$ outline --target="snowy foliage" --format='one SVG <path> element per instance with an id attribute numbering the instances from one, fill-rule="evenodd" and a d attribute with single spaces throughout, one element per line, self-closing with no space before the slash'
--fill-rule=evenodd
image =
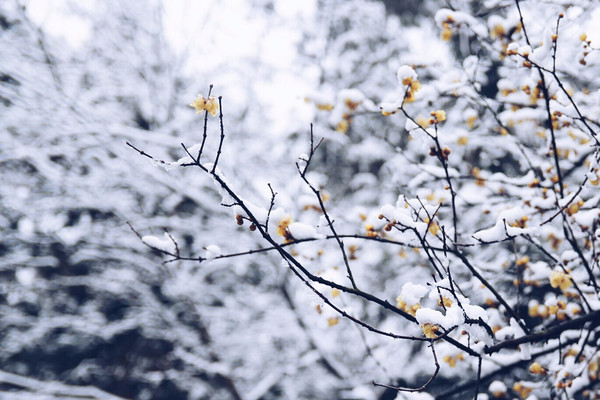
<path id="1" fill-rule="evenodd" d="M 0 225 L 7 232 L 0 243 L 2 320 L 0 394 L 14 398 L 110 398 L 107 392 L 124 398 L 239 399 L 310 398 L 314 399 L 579 398 L 598 396 L 600 296 L 600 223 L 600 108 L 598 3 L 585 0 L 424 1 L 411 22 L 390 2 L 359 0 L 314 2 L 315 9 L 288 21 L 298 32 L 298 53 L 289 69 L 299 75 L 297 113 L 277 113 L 287 105 L 266 93 L 288 78 L 272 64 L 246 60 L 212 60 L 190 76 L 185 58 L 164 41 L 160 4 L 109 0 L 96 12 L 78 10 L 89 24 L 94 40 L 76 50 L 45 34 L 17 5 L 0 5 L 1 206 Z M 282 34 L 285 1 L 252 1 L 263 22 Z M 221 42 L 217 31 L 204 36 L 207 49 Z"/>

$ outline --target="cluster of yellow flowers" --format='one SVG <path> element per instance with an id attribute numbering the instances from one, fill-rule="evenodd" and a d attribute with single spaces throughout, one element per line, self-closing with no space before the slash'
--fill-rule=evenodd
<path id="1" fill-rule="evenodd" d="M 434 338 L 438 337 L 439 327 L 438 325 L 428 323 L 424 323 L 426 324 L 421 325 L 421 328 L 426 338 Z"/>
<path id="2" fill-rule="evenodd" d="M 370 224 L 365 224 L 366 234 L 367 237 L 378 237 L 378 232 L 375 230 L 374 225 Z"/>
<path id="3" fill-rule="evenodd" d="M 453 28 L 456 22 L 452 16 L 448 15 L 444 21 L 442 22 L 442 26 L 441 39 L 445 41 L 449 41 L 452 38 L 453 34 Z"/>
<path id="4" fill-rule="evenodd" d="M 289 232 L 288 228 L 289 226 L 292 222 L 292 220 L 291 216 L 287 215 L 280 220 L 279 221 L 276 229 L 276 233 L 280 236 L 281 236 L 285 238 L 285 242 L 291 241 L 294 239 L 293 238 Z"/>
<path id="5" fill-rule="evenodd" d="M 446 120 L 446 112 L 443 110 L 436 110 L 431 112 L 432 119 L 429 120 L 430 124 L 437 124 Z"/>
<path id="6" fill-rule="evenodd" d="M 196 99 L 189 105 L 196 109 L 196 113 L 198 114 L 204 111 L 206 111 L 215 117 L 217 111 L 219 107 L 218 101 L 215 97 L 211 96 L 208 98 L 206 98 L 200 94 L 198 94 Z"/>
<path id="7" fill-rule="evenodd" d="M 413 316 L 415 315 L 417 310 L 421 308 L 420 304 L 418 303 L 412 305 L 408 305 L 402 298 L 403 297 L 399 296 L 396 299 L 396 307 L 404 311 Z"/>
<path id="8" fill-rule="evenodd" d="M 527 385 L 522 382 L 515 382 L 513 385 L 513 391 L 515 391 L 522 399 L 526 399 L 533 390 L 533 388 L 528 385 Z"/>
<path id="9" fill-rule="evenodd" d="M 547 370 L 543 367 L 542 367 L 540 363 L 536 362 L 535 362 L 531 364 L 529 368 L 529 372 L 536 375 L 545 375 L 547 374 Z"/>
<path id="10" fill-rule="evenodd" d="M 563 292 L 573 285 L 573 283 L 570 275 L 564 272 L 557 270 L 550 272 L 550 283 L 553 288 L 560 288 Z"/>
<path id="11" fill-rule="evenodd" d="M 447 355 L 443 357 L 443 361 L 447 363 L 451 367 L 455 367 L 458 361 L 463 361 L 464 359 L 464 357 L 462 353 L 460 353 L 458 354 L 453 356 Z"/>
<path id="12" fill-rule="evenodd" d="M 567 316 L 565 312 L 561 312 L 566 309 L 566 303 L 560 299 L 555 305 L 545 306 L 547 305 L 532 304 L 529 308 L 528 313 L 530 317 L 536 317 L 547 318 L 552 315 L 556 315 L 559 320 L 565 320 Z"/>
<path id="13" fill-rule="evenodd" d="M 592 361 L 588 364 L 588 377 L 589 377 L 591 381 L 597 381 L 600 377 L 600 373 L 599 375 L 600 369 L 599 361 L 597 358 L 596 360 Z"/>
<path id="14" fill-rule="evenodd" d="M 407 77 L 403 79 L 402 84 L 406 86 L 407 86 L 407 88 L 405 94 L 404 102 L 409 103 L 414 102 L 415 100 L 415 95 L 417 91 L 421 88 L 421 83 L 416 79 L 411 78 L 413 77 Z"/>

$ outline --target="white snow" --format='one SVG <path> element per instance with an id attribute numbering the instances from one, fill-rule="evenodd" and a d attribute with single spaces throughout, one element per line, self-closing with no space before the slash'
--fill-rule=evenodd
<path id="1" fill-rule="evenodd" d="M 222 253 L 220 247 L 216 245 L 209 245 L 205 247 L 205 252 L 204 256 L 205 258 L 210 260 L 222 255 Z"/>
<path id="2" fill-rule="evenodd" d="M 489 385 L 488 390 L 493 393 L 506 393 L 507 389 L 506 385 L 501 381 L 495 380 L 497 381 L 494 381 Z"/>
<path id="3" fill-rule="evenodd" d="M 400 85 L 404 85 L 403 81 L 408 78 L 411 78 L 412 81 L 417 80 L 418 76 L 418 75 L 415 70 L 411 67 L 406 65 L 402 65 L 404 66 L 399 67 L 397 71 L 397 78 L 398 80 Z"/>
<path id="4" fill-rule="evenodd" d="M 411 282 L 406 282 L 402 287 L 401 291 L 400 296 L 405 303 L 409 305 L 414 305 L 420 302 L 421 298 L 427 295 L 429 290 L 426 286 L 419 284 L 415 284 Z"/>
<path id="5" fill-rule="evenodd" d="M 19 283 L 23 285 L 28 286 L 32 285 L 35 280 L 37 273 L 36 275 L 36 270 L 33 268 L 18 268 L 15 272 L 15 276 Z"/>
<path id="6" fill-rule="evenodd" d="M 164 233 L 165 238 L 161 239 L 155 236 L 147 235 L 142 237 L 142 241 L 149 246 L 158 250 L 166 252 L 172 254 L 174 254 L 176 250 L 175 245 L 167 233 Z"/>
<path id="7" fill-rule="evenodd" d="M 580 211 L 574 214 L 573 217 L 577 224 L 588 228 L 592 227 L 594 222 L 600 214 L 600 209 L 592 209 L 590 210 L 586 210 Z"/>
<path id="8" fill-rule="evenodd" d="M 316 229 L 312 226 L 304 223 L 298 222 L 293 222 L 288 226 L 288 230 L 293 237 L 298 240 L 311 239 L 321 239 L 325 237 L 321 234 L 317 233 Z"/>
<path id="9" fill-rule="evenodd" d="M 437 325 L 442 327 L 446 327 L 446 319 L 442 312 L 428 308 L 421 308 L 416 311 L 415 316 L 419 324 L 423 325 L 428 323 L 433 325 Z"/>

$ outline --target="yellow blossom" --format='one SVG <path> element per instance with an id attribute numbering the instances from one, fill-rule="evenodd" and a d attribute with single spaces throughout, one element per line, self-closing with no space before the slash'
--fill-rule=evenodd
<path id="1" fill-rule="evenodd" d="M 490 33 L 490 37 L 494 38 L 502 38 L 506 36 L 506 33 L 504 27 L 500 24 L 496 24 Z"/>
<path id="2" fill-rule="evenodd" d="M 327 319 L 328 325 L 330 327 L 332 327 L 338 324 L 339 322 L 339 318 L 335 317 L 332 317 Z"/>
<path id="3" fill-rule="evenodd" d="M 316 104 L 317 108 L 318 109 L 324 111 L 329 111 L 333 110 L 334 106 L 332 104 L 326 103 L 322 103 L 324 104 Z"/>
<path id="4" fill-rule="evenodd" d="M 368 237 L 377 237 L 378 235 L 373 225 L 371 224 L 366 224 L 365 226 L 366 232 L 367 230 L 366 235 Z"/>
<path id="5" fill-rule="evenodd" d="M 196 98 L 190 105 L 192 107 L 196 109 L 197 115 L 203 111 L 207 111 L 213 116 L 215 116 L 217 111 L 219 107 L 218 100 L 212 96 L 206 99 L 200 93 Z"/>
<path id="6" fill-rule="evenodd" d="M 545 375 L 546 373 L 546 369 L 539 364 L 538 362 L 535 362 L 530 365 L 529 370 L 530 373 L 540 375 Z"/>
<path id="7" fill-rule="evenodd" d="M 432 222 L 429 226 L 428 230 L 432 235 L 436 236 L 440 229 L 440 228 L 437 222 Z"/>
<path id="8" fill-rule="evenodd" d="M 436 325 L 428 323 L 424 323 L 426 324 L 421 325 L 421 329 L 422 329 L 425 336 L 425 337 L 430 338 L 436 338 L 439 330 L 439 327 Z"/>
<path id="9" fill-rule="evenodd" d="M 446 120 L 446 112 L 443 110 L 436 110 L 431 112 L 431 116 L 432 116 L 435 118 L 436 122 L 441 122 Z"/>
<path id="10" fill-rule="evenodd" d="M 444 41 L 448 41 L 452 38 L 453 34 L 452 30 L 448 28 L 444 28 L 442 31 L 441 35 L 441 39 Z"/>
<path id="11" fill-rule="evenodd" d="M 415 101 L 415 94 L 421 87 L 421 85 L 419 81 L 410 77 L 404 79 L 402 83 L 408 86 L 406 93 L 405 91 L 404 103 L 410 103 Z"/>
<path id="12" fill-rule="evenodd" d="M 449 298 L 442 296 L 442 300 L 439 300 L 438 298 L 438 305 L 441 306 L 443 301 L 444 308 L 445 307 L 450 307 L 452 306 L 452 302 Z"/>
<path id="13" fill-rule="evenodd" d="M 407 304 L 403 301 L 401 296 L 398 296 L 396 299 L 397 304 L 396 305 L 397 308 L 404 310 L 407 306 Z"/>
<path id="14" fill-rule="evenodd" d="M 563 292 L 570 287 L 573 283 L 570 275 L 565 273 L 561 271 L 552 271 L 550 274 L 550 283 L 553 288 L 559 287 Z"/>
<path id="15" fill-rule="evenodd" d="M 401 296 L 396 297 L 396 307 L 408 313 L 413 316 L 415 316 L 417 310 L 421 308 L 420 304 L 418 303 L 414 304 L 410 306 L 405 302 L 403 300 Z"/>
<path id="16" fill-rule="evenodd" d="M 519 258 L 518 258 L 516 262 L 517 267 L 518 266 L 522 266 L 528 264 L 530 260 L 529 256 L 523 256 Z"/>
<path id="17" fill-rule="evenodd" d="M 418 116 L 415 121 L 416 121 L 417 125 L 422 128 L 425 129 L 429 127 L 430 125 L 430 121 L 424 117 L 422 116 Z"/>
<path id="18" fill-rule="evenodd" d="M 598 378 L 599 366 L 598 360 L 597 360 L 589 363 L 588 368 L 588 375 L 590 378 L 590 379 L 595 381 Z"/>
<path id="19" fill-rule="evenodd" d="M 345 133 L 348 131 L 349 127 L 349 123 L 347 119 L 344 119 L 338 123 L 336 127 L 336 131 L 343 133 Z"/>
<path id="20" fill-rule="evenodd" d="M 521 398 L 523 399 L 527 398 L 533 389 L 524 385 L 520 382 L 516 382 L 513 386 L 513 390 L 518 393 Z"/>
<path id="21" fill-rule="evenodd" d="M 530 306 L 528 310 L 528 315 L 533 318 L 534 317 L 538 317 L 540 314 L 539 309 L 539 305 L 537 304 L 533 304 L 535 305 Z"/>
<path id="22" fill-rule="evenodd" d="M 292 221 L 291 216 L 288 215 L 281 220 L 280 221 L 276 229 L 277 235 L 285 237 L 286 235 L 287 229 L 291 222 Z"/>

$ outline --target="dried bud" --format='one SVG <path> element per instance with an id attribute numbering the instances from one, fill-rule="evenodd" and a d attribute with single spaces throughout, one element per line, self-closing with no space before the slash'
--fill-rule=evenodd
<path id="1" fill-rule="evenodd" d="M 451 151 L 448 147 L 444 147 L 442 150 L 442 155 L 445 160 L 447 160 L 449 155 L 451 152 Z"/>

